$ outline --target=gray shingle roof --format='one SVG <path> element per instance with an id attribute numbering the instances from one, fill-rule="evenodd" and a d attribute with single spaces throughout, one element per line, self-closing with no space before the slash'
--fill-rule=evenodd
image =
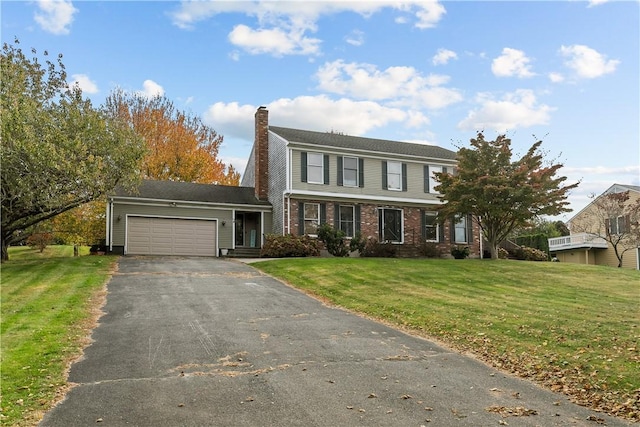
<path id="1" fill-rule="evenodd" d="M 124 197 L 131 197 L 141 199 L 151 199 L 214 203 L 236 204 L 245 205 L 261 205 L 270 206 L 269 202 L 263 201 L 259 201 L 255 196 L 255 192 L 253 187 L 243 187 L 218 185 L 168 181 L 143 180 L 136 191 L 127 191 L 120 187 L 116 189 L 115 196 Z"/>
<path id="2" fill-rule="evenodd" d="M 299 143 L 312 144 L 320 146 L 334 147 L 375 152 L 432 158 L 451 160 L 456 160 L 456 153 L 450 150 L 437 146 L 378 139 L 363 137 L 358 137 L 326 132 L 319 132 L 272 126 L 269 126 L 269 130 L 289 141 L 295 143 Z"/>

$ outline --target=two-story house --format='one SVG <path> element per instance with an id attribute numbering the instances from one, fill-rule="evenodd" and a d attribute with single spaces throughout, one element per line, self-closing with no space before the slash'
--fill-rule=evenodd
<path id="1" fill-rule="evenodd" d="M 571 235 L 548 239 L 550 254 L 561 262 L 567 262 L 583 264 L 618 266 L 619 262 L 615 252 L 622 253 L 622 267 L 640 269 L 640 231 L 637 226 L 640 216 L 636 206 L 640 203 L 640 186 L 614 184 L 571 218 L 567 223 Z M 615 198 L 623 194 L 623 203 L 618 203 Z M 617 249 L 613 247 L 612 242 L 616 243 Z"/>
<path id="2" fill-rule="evenodd" d="M 145 180 L 137 191 L 118 190 L 109 200 L 107 212 L 107 244 L 113 252 L 129 254 L 217 255 L 227 253 L 257 253 L 267 234 L 314 235 L 319 224 L 329 223 L 350 237 L 359 232 L 363 237 L 400 245 L 418 246 L 425 241 L 434 243 L 447 255 L 452 245 L 468 246 L 473 257 L 480 253 L 479 232 L 468 214 L 438 222 L 435 209 L 441 202 L 434 188 L 437 184 L 433 173 L 445 171 L 453 174 L 456 163 L 456 152 L 435 146 L 352 136 L 330 132 L 320 132 L 269 126 L 267 109 L 260 106 L 255 115 L 255 140 L 240 186 L 236 187 Z"/>
<path id="3" fill-rule="evenodd" d="M 434 188 L 437 184 L 434 172 L 453 172 L 456 164 L 455 152 L 436 146 L 351 136 L 333 132 L 318 132 L 280 127 L 269 126 L 267 109 L 260 107 L 255 114 L 255 142 L 240 185 L 254 188 L 258 199 L 270 201 L 273 209 L 273 234 L 313 235 L 320 224 L 329 223 L 350 237 L 359 232 L 364 237 L 397 244 L 418 245 L 425 240 L 440 244 L 445 251 L 453 244 L 469 246 L 475 257 L 479 252 L 478 231 L 468 214 L 442 222 L 436 220 L 436 208 L 441 202 Z"/>

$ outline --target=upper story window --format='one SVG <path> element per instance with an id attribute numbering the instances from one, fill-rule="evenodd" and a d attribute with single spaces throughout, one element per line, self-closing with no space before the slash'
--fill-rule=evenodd
<path id="1" fill-rule="evenodd" d="M 338 156 L 337 159 L 337 167 L 338 171 L 337 180 L 337 185 L 351 187 L 364 187 L 364 159 L 356 157 Z"/>
<path id="2" fill-rule="evenodd" d="M 439 185 L 439 181 L 435 178 L 435 173 L 445 172 L 443 173 L 451 173 L 451 170 L 446 167 L 434 165 L 424 165 L 424 193 L 437 193 L 435 187 Z"/>
<path id="3" fill-rule="evenodd" d="M 396 191 L 407 191 L 407 165 L 404 163 L 392 161 L 382 161 L 382 178 L 383 176 L 382 188 L 384 189 Z"/>
<path id="4" fill-rule="evenodd" d="M 307 174 L 308 179 L 307 182 L 311 183 L 322 184 L 324 183 L 323 176 L 323 155 L 319 153 L 308 153 L 307 158 Z"/>
<path id="5" fill-rule="evenodd" d="M 357 186 L 358 170 L 358 159 L 353 157 L 343 157 L 343 185 L 348 186 Z"/>
<path id="6" fill-rule="evenodd" d="M 329 184 L 329 156 L 321 153 L 307 152 L 301 152 L 301 181 L 316 184 Z"/>

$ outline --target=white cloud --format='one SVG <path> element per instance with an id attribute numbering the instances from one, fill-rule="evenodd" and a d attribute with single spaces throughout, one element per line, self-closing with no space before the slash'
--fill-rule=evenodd
<path id="1" fill-rule="evenodd" d="M 411 106 L 415 108 L 425 108 L 435 109 L 442 108 L 462 100 L 462 95 L 455 89 L 446 88 L 441 86 L 449 81 L 449 76 L 435 75 L 423 76 L 415 68 L 402 66 L 390 67 L 382 71 L 370 64 L 346 63 L 341 60 L 323 64 L 315 75 L 319 81 L 319 88 L 332 93 L 349 96 L 365 100 L 386 101 L 398 106 Z"/>
<path id="2" fill-rule="evenodd" d="M 518 128 L 524 128 L 537 125 L 545 125 L 549 123 L 550 113 L 556 109 L 546 105 L 538 103 L 534 93 L 530 90 L 521 89 L 507 94 L 500 100 L 495 100 L 490 94 L 479 94 L 476 101 L 481 104 L 479 109 L 469 113 L 467 117 L 458 124 L 458 128 L 465 131 L 494 130 L 501 133 Z"/>
<path id="3" fill-rule="evenodd" d="M 453 51 L 446 49 L 440 48 L 437 52 L 432 59 L 432 63 L 435 65 L 441 65 L 448 64 L 449 60 L 458 58 L 457 54 Z"/>
<path id="4" fill-rule="evenodd" d="M 148 79 L 143 82 L 143 89 L 140 91 L 136 91 L 139 95 L 151 98 L 155 96 L 163 96 L 165 92 L 163 87 L 157 83 L 153 81 Z"/>
<path id="5" fill-rule="evenodd" d="M 552 72 L 548 74 L 548 76 L 551 82 L 555 83 L 559 83 L 564 81 L 565 80 L 564 76 L 560 73 L 554 72 Z"/>
<path id="6" fill-rule="evenodd" d="M 362 31 L 358 30 L 353 30 L 350 34 L 345 37 L 345 41 L 349 44 L 353 45 L 354 46 L 361 46 L 364 42 L 364 34 Z"/>
<path id="7" fill-rule="evenodd" d="M 231 43 L 243 49 L 252 54 L 271 54 L 278 57 L 284 55 L 300 54 L 305 55 L 315 54 L 319 53 L 320 41 L 319 39 L 304 37 L 304 29 L 293 29 L 289 31 L 285 31 L 279 28 L 267 29 L 259 29 L 255 30 L 245 25 L 237 25 L 228 36 Z"/>
<path id="8" fill-rule="evenodd" d="M 77 84 L 84 93 L 93 94 L 98 93 L 99 91 L 97 84 L 93 81 L 85 74 L 74 74 L 70 77 L 73 79 L 71 83 L 73 85 Z"/>
<path id="9" fill-rule="evenodd" d="M 562 45 L 559 51 L 562 56 L 566 58 L 565 65 L 574 71 L 579 78 L 596 78 L 614 72 L 617 66 L 620 62 L 619 60 L 608 60 L 606 56 L 587 46 L 583 45 L 576 45 L 566 46 Z"/>
<path id="10" fill-rule="evenodd" d="M 588 8 L 589 7 L 593 7 L 598 6 L 605 3 L 609 2 L 611 0 L 589 0 Z"/>
<path id="11" fill-rule="evenodd" d="M 70 30 L 70 26 L 74 18 L 74 14 L 78 12 L 70 0 L 39 0 L 37 4 L 39 11 L 34 14 L 34 20 L 40 25 L 42 29 L 56 35 L 60 35 L 69 34 Z"/>
<path id="12" fill-rule="evenodd" d="M 326 96 L 303 96 L 291 99 L 287 98 L 278 99 L 266 105 L 270 113 L 269 123 L 281 126 L 325 132 L 331 130 L 355 136 L 366 134 L 374 129 L 383 127 L 392 123 L 396 123 L 409 127 L 423 126 L 429 123 L 428 117 L 418 111 L 407 111 L 396 108 L 386 107 L 372 101 L 355 101 L 345 98 L 334 100 Z M 247 141 L 253 141 L 254 126 L 253 117 L 258 106 L 219 102 L 210 106 L 204 114 L 203 119 L 226 137 L 243 139 Z"/>
<path id="13" fill-rule="evenodd" d="M 531 77 L 535 75 L 531 70 L 530 60 L 523 51 L 510 48 L 504 48 L 502 51 L 502 55 L 494 59 L 492 63 L 492 72 L 499 77 L 506 77 L 515 76 L 522 78 Z"/>
<path id="14" fill-rule="evenodd" d="M 413 0 L 401 3 L 392 0 L 369 2 L 348 2 L 334 1 L 312 2 L 300 0 L 296 1 L 264 1 L 252 2 L 246 1 L 224 2 L 218 1 L 208 2 L 190 1 L 182 2 L 180 8 L 171 14 L 174 24 L 183 29 L 191 29 L 197 22 L 209 19 L 219 14 L 232 13 L 241 13 L 257 18 L 257 26 L 253 28 L 245 24 L 237 25 L 229 35 L 231 43 L 253 54 L 270 54 L 278 56 L 294 54 L 315 55 L 319 53 L 321 40 L 309 37 L 308 33 L 314 33 L 318 30 L 316 23 L 321 16 L 348 12 L 352 12 L 367 17 L 385 8 L 391 8 L 402 13 L 413 15 L 414 26 L 421 29 L 434 27 L 442 18 L 446 11 L 444 7 L 436 1 Z M 347 42 L 358 43 L 361 37 L 350 37 Z"/>

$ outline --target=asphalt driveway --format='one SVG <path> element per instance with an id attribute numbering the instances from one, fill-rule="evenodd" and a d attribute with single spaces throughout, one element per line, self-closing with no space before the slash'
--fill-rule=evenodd
<path id="1" fill-rule="evenodd" d="M 564 396 L 546 391 L 528 382 L 505 375 L 477 361 L 383 325 L 325 305 L 242 263 L 209 258 L 125 257 L 119 261 L 119 269 L 108 284 L 108 295 L 104 313 L 83 358 L 72 366 L 68 380 L 75 384 L 64 401 L 44 416 L 41 426 L 356 426 L 566 426 L 629 425 L 623 421 L 571 404 Z"/>

